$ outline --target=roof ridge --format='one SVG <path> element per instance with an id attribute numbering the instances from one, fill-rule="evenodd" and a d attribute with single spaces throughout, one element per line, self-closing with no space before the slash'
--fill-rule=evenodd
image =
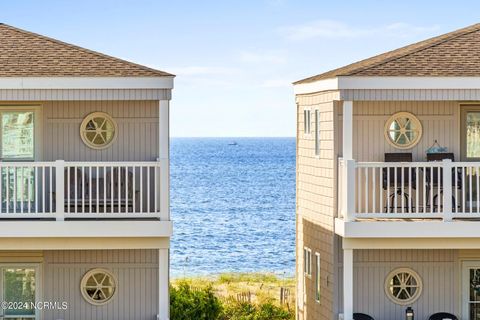
<path id="1" fill-rule="evenodd" d="M 161 76 L 175 76 L 175 75 L 168 73 L 164 71 L 155 69 L 123 59 L 112 56 L 93 50 L 88 49 L 80 46 L 69 43 L 50 37 L 26 30 L 9 25 L 5 23 L 0 23 L 0 26 L 6 27 L 13 31 L 40 38 L 47 41 L 70 48 L 86 53 L 93 54 L 100 57 L 114 60 L 118 62 L 125 63 L 135 66 L 144 70 L 152 72 L 157 73 Z"/>
<path id="2" fill-rule="evenodd" d="M 471 33 L 478 32 L 480 29 L 480 23 L 478 23 L 473 25 L 457 30 L 444 34 L 427 39 L 399 48 L 389 51 L 383 54 L 392 53 L 399 50 L 424 43 L 425 45 L 414 48 L 410 51 L 398 55 L 375 63 L 375 62 L 368 66 L 360 67 L 356 70 L 351 71 L 348 75 L 354 75 L 358 73 L 387 63 L 424 50 L 434 47 L 451 40 L 460 37 L 464 36 Z M 430 41 L 435 41 L 432 43 L 426 43 Z"/>

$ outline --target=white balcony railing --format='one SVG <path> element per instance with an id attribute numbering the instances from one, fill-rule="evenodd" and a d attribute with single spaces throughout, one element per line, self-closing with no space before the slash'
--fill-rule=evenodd
<path id="1" fill-rule="evenodd" d="M 59 160 L 54 162 L 0 162 L 0 218 L 53 218 L 61 221 L 67 218 L 160 218 L 160 175 L 162 162 L 67 162 Z"/>
<path id="2" fill-rule="evenodd" d="M 408 218 L 413 219 L 440 218 L 446 221 L 450 221 L 455 218 L 480 218 L 480 163 L 472 162 L 453 162 L 449 160 L 434 162 L 407 162 L 403 163 L 387 162 L 358 162 L 340 159 L 338 169 L 338 202 L 339 216 L 348 221 L 358 220 L 363 218 L 396 219 Z"/>

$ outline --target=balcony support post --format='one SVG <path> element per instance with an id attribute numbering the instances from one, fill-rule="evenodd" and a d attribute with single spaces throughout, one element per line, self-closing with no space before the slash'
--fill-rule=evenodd
<path id="1" fill-rule="evenodd" d="M 160 197 L 160 219 L 166 221 L 170 220 L 169 193 L 169 188 L 170 184 L 169 177 L 169 100 L 159 100 L 159 151 L 160 171 L 160 195 L 156 195 Z"/>
<path id="2" fill-rule="evenodd" d="M 169 320 L 170 314 L 169 281 L 169 249 L 158 249 L 159 258 L 159 267 L 158 296 L 159 300 L 158 305 L 159 307 L 157 316 L 157 320 Z"/>
<path id="3" fill-rule="evenodd" d="M 56 160 L 55 163 L 55 215 L 57 221 L 65 221 L 64 204 L 64 180 L 65 160 Z M 53 190 L 50 191 L 53 192 Z"/>
<path id="4" fill-rule="evenodd" d="M 355 221 L 355 169 L 356 165 L 355 160 L 350 159 L 348 160 L 344 160 L 344 171 L 342 176 L 343 178 L 342 184 L 343 188 L 343 192 L 342 198 L 344 202 L 342 205 L 343 211 L 344 209 L 343 216 L 345 221 Z"/>
<path id="5" fill-rule="evenodd" d="M 444 159 L 442 162 L 442 166 L 443 174 L 440 176 L 443 176 L 443 220 L 446 222 L 452 221 L 452 176 L 453 162 L 449 159 Z"/>
<path id="6" fill-rule="evenodd" d="M 344 320 L 353 320 L 353 249 L 343 249 L 343 290 L 344 308 L 343 312 Z"/>
<path id="7" fill-rule="evenodd" d="M 343 131 L 342 129 L 343 135 L 343 154 L 342 156 L 344 160 L 348 160 L 353 159 L 353 101 L 343 101 Z"/>

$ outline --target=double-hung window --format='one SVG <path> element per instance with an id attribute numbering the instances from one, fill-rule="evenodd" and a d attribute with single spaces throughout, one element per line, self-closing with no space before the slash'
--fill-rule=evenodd
<path id="1" fill-rule="evenodd" d="M 321 292 L 321 281 L 320 262 L 320 255 L 317 251 L 315 254 L 315 300 L 318 302 L 320 302 Z"/>
<path id="2" fill-rule="evenodd" d="M 316 110 L 315 111 L 315 155 L 320 155 L 320 140 L 319 142 L 320 136 L 320 113 L 318 109 Z"/>
<path id="3" fill-rule="evenodd" d="M 311 260 L 312 252 L 310 248 L 305 247 L 304 250 L 304 275 L 310 277 L 311 275 Z"/>
<path id="4" fill-rule="evenodd" d="M 309 135 L 311 130 L 311 111 L 307 109 L 305 109 L 304 112 L 304 133 L 307 135 Z"/>

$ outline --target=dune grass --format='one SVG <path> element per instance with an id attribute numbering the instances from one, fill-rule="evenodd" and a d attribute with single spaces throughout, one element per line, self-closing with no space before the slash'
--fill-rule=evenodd
<path id="1" fill-rule="evenodd" d="M 248 299 L 253 303 L 261 304 L 262 303 L 271 302 L 280 305 L 280 294 L 281 288 L 288 289 L 288 297 L 282 305 L 289 309 L 294 308 L 295 298 L 295 278 L 286 278 L 280 277 L 274 274 L 264 273 L 225 273 L 223 274 L 200 277 L 192 277 L 173 279 L 172 284 L 174 287 L 181 283 L 187 283 L 193 288 L 203 289 L 209 287 L 211 287 L 216 296 L 222 300 L 231 299 L 235 300 Z"/>

